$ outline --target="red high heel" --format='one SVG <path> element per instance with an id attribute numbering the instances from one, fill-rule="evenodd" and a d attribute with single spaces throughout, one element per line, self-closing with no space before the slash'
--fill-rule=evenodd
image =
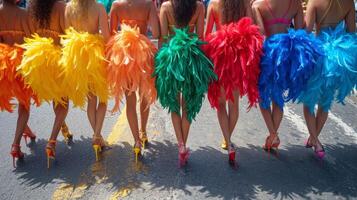
<path id="1" fill-rule="evenodd" d="M 30 138 L 31 142 L 35 142 L 36 138 L 36 136 L 31 130 L 27 124 L 25 128 L 25 129 L 22 136 L 23 136 L 23 137 L 27 146 L 28 142 L 28 138 Z"/>
<path id="2" fill-rule="evenodd" d="M 18 160 L 22 160 L 24 158 L 24 154 L 21 152 L 21 148 L 20 145 L 16 144 L 12 144 L 12 148 L 10 153 L 13 159 L 13 165 L 15 169 L 16 167 L 15 162 L 16 164 L 16 157 Z"/>
<path id="3" fill-rule="evenodd" d="M 230 144 L 228 147 L 228 153 L 229 161 L 228 159 L 229 165 L 236 167 L 235 166 L 237 165 L 236 160 L 236 152 L 235 148 L 233 144 Z"/>
<path id="4" fill-rule="evenodd" d="M 278 149 L 278 148 L 280 144 L 280 140 L 278 136 L 278 134 L 270 134 L 266 139 L 265 144 L 262 148 L 269 152 L 271 151 L 271 149 L 279 150 Z"/>
<path id="5" fill-rule="evenodd" d="M 47 168 L 50 168 L 51 159 L 52 160 L 54 161 L 55 159 L 55 152 L 56 144 L 56 140 L 49 140 L 46 147 L 47 163 Z"/>
<path id="6" fill-rule="evenodd" d="M 179 162 L 179 167 L 181 168 L 185 166 L 188 162 L 189 154 L 189 149 L 185 147 L 186 146 L 182 143 L 181 143 L 177 146 L 179 146 L 179 156 L 178 154 Z"/>

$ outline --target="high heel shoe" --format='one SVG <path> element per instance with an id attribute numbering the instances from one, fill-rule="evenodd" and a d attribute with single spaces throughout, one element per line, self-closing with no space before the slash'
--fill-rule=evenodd
<path id="1" fill-rule="evenodd" d="M 52 159 L 54 162 L 55 158 L 55 152 L 56 144 L 56 140 L 49 140 L 46 147 L 47 163 L 47 167 L 49 170 L 51 161 Z"/>
<path id="2" fill-rule="evenodd" d="M 314 146 L 311 144 L 310 137 L 306 140 L 305 144 L 305 148 L 311 148 Z"/>
<path id="3" fill-rule="evenodd" d="M 26 145 L 28 144 L 28 138 L 30 138 L 31 142 L 35 142 L 36 138 L 36 136 L 27 125 L 23 133 L 23 135 L 22 135 L 25 141 Z"/>
<path id="4" fill-rule="evenodd" d="M 92 145 L 95 153 L 96 161 L 99 161 L 100 154 L 105 146 L 107 146 L 107 145 L 103 138 L 101 137 L 103 136 L 93 136 L 93 140 Z"/>
<path id="5" fill-rule="evenodd" d="M 319 159 L 323 159 L 325 156 L 325 151 L 323 145 L 321 145 L 321 149 L 317 150 L 317 145 L 315 145 L 314 147 L 313 145 L 314 151 L 314 152 L 317 158 L 318 156 Z"/>
<path id="6" fill-rule="evenodd" d="M 133 151 L 135 155 L 135 161 L 137 164 L 139 156 L 141 156 L 141 147 L 142 145 L 140 141 L 137 141 L 134 146 L 133 149 Z"/>
<path id="7" fill-rule="evenodd" d="M 178 154 L 179 162 L 179 167 L 181 168 L 185 166 L 188 162 L 189 154 L 189 149 L 185 147 L 186 146 L 182 143 L 180 144 L 179 145 L 179 156 Z"/>
<path id="8" fill-rule="evenodd" d="M 148 139 L 146 131 L 140 131 L 140 137 L 143 148 L 145 149 L 148 144 Z"/>
<path id="9" fill-rule="evenodd" d="M 221 144 L 221 148 L 225 150 L 228 150 L 228 146 L 225 140 L 226 139 L 223 139 Z"/>
<path id="10" fill-rule="evenodd" d="M 11 152 L 10 153 L 13 159 L 13 165 L 15 169 L 16 167 L 16 157 L 18 160 L 22 160 L 24 158 L 24 154 L 21 152 L 21 148 L 20 145 L 16 144 L 12 144 Z"/>
<path id="11" fill-rule="evenodd" d="M 61 132 L 63 136 L 66 143 L 69 144 L 67 143 L 72 142 L 73 138 L 73 136 L 69 130 L 68 125 L 67 127 L 66 123 L 63 123 L 62 127 L 61 125 Z"/>
<path id="12" fill-rule="evenodd" d="M 277 151 L 280 144 L 280 140 L 278 136 L 278 134 L 271 134 L 266 138 L 265 145 L 263 146 L 263 150 L 264 149 L 269 152 L 272 150 L 270 149 L 276 149 Z"/>
<path id="13" fill-rule="evenodd" d="M 228 158 L 229 165 L 233 166 L 234 168 L 236 165 L 236 152 L 235 148 L 233 144 L 230 144 L 228 148 L 227 146 L 228 154 L 229 160 Z"/>

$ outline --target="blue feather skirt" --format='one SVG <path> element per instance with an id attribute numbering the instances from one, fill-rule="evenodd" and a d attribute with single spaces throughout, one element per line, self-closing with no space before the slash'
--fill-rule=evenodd
<path id="1" fill-rule="evenodd" d="M 329 111 L 334 101 L 343 104 L 346 97 L 353 93 L 357 86 L 357 37 L 356 33 L 347 33 L 346 30 L 345 23 L 341 22 L 335 29 L 330 28 L 326 28 L 321 31 L 317 38 L 323 43 L 323 48 L 325 55 L 319 62 L 317 66 L 317 69 L 309 81 L 308 81 L 306 90 L 302 92 L 299 98 L 299 102 L 301 102 L 308 107 L 311 113 L 314 113 L 315 109 L 315 105 L 319 105 L 325 112 Z"/>
<path id="2" fill-rule="evenodd" d="M 308 34 L 305 30 L 299 30 L 289 29 L 287 33 L 277 34 L 270 37 L 265 41 L 263 49 L 264 53 L 261 62 L 261 73 L 259 79 L 260 104 L 262 108 L 269 109 L 272 102 L 278 105 L 282 111 L 286 102 L 297 100 L 301 93 L 306 87 L 308 81 L 313 74 L 319 60 L 323 54 L 321 42 L 312 34 Z"/>

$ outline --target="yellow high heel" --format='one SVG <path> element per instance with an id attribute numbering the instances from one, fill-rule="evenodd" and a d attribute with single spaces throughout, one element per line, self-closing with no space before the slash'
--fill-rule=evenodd
<path id="1" fill-rule="evenodd" d="M 221 145 L 221 147 L 222 149 L 227 150 L 228 150 L 228 146 L 224 138 Z"/>
<path id="2" fill-rule="evenodd" d="M 105 142 L 101 136 L 93 136 L 93 141 L 92 146 L 94 150 L 96 158 L 96 161 L 99 161 L 99 156 L 101 155 L 99 155 L 102 151 L 104 146 L 106 146 Z"/>
<path id="3" fill-rule="evenodd" d="M 135 161 L 137 164 L 139 156 L 141 156 L 141 144 L 138 140 L 138 142 L 136 142 L 133 148 L 133 149 L 135 156 Z"/>
<path id="4" fill-rule="evenodd" d="M 145 149 L 148 143 L 148 139 L 147 134 L 145 131 L 140 131 L 140 136 L 143 148 Z"/>
<path id="5" fill-rule="evenodd" d="M 46 148 L 47 162 L 47 166 L 48 170 L 50 168 L 51 160 L 55 160 L 55 154 L 56 140 L 49 140 L 47 145 Z"/>
<path id="6" fill-rule="evenodd" d="M 73 140 L 73 136 L 69 130 L 68 125 L 67 127 L 66 123 L 62 123 L 64 124 L 61 126 L 61 132 L 64 138 L 66 143 L 68 143 L 72 141 Z"/>

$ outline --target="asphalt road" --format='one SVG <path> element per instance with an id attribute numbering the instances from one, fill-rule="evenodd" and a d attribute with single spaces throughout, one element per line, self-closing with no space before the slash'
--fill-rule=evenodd
<path id="1" fill-rule="evenodd" d="M 233 142 L 237 145 L 239 168 L 235 170 L 228 166 L 226 152 L 220 148 L 221 135 L 215 112 L 206 101 L 201 112 L 192 126 L 188 144 L 191 149 L 191 155 L 188 166 L 178 170 L 177 145 L 169 115 L 158 104 L 152 107 L 148 130 L 150 145 L 144 152 L 143 159 L 136 165 L 132 150 L 133 141 L 126 120 L 125 111 L 113 115 L 108 112 L 102 133 L 113 148 L 104 153 L 100 161 L 96 163 L 91 144 L 91 132 L 85 111 L 78 109 L 71 109 L 67 119 L 67 123 L 74 135 L 74 143 L 68 146 L 60 135 L 57 150 L 57 161 L 51 169 L 47 169 L 44 149 L 51 129 L 54 116 L 50 105 L 45 104 L 38 108 L 32 108 L 29 124 L 38 137 L 36 143 L 26 147 L 23 141 L 22 148 L 26 154 L 25 162 L 18 162 L 18 167 L 14 170 L 9 153 L 17 115 L 4 112 L 0 113 L 0 200 L 35 199 L 202 199 L 357 199 L 357 97 L 351 97 L 345 106 L 336 105 L 333 109 L 321 137 L 327 152 L 326 158 L 322 161 L 318 160 L 310 149 L 305 149 L 303 144 L 307 137 L 307 131 L 303 119 L 300 105 L 288 105 L 285 111 L 285 116 L 280 130 L 281 146 L 278 155 L 270 155 L 261 148 L 267 132 L 258 108 L 246 113 L 246 101 L 242 100 L 239 123 L 234 133 Z"/>

